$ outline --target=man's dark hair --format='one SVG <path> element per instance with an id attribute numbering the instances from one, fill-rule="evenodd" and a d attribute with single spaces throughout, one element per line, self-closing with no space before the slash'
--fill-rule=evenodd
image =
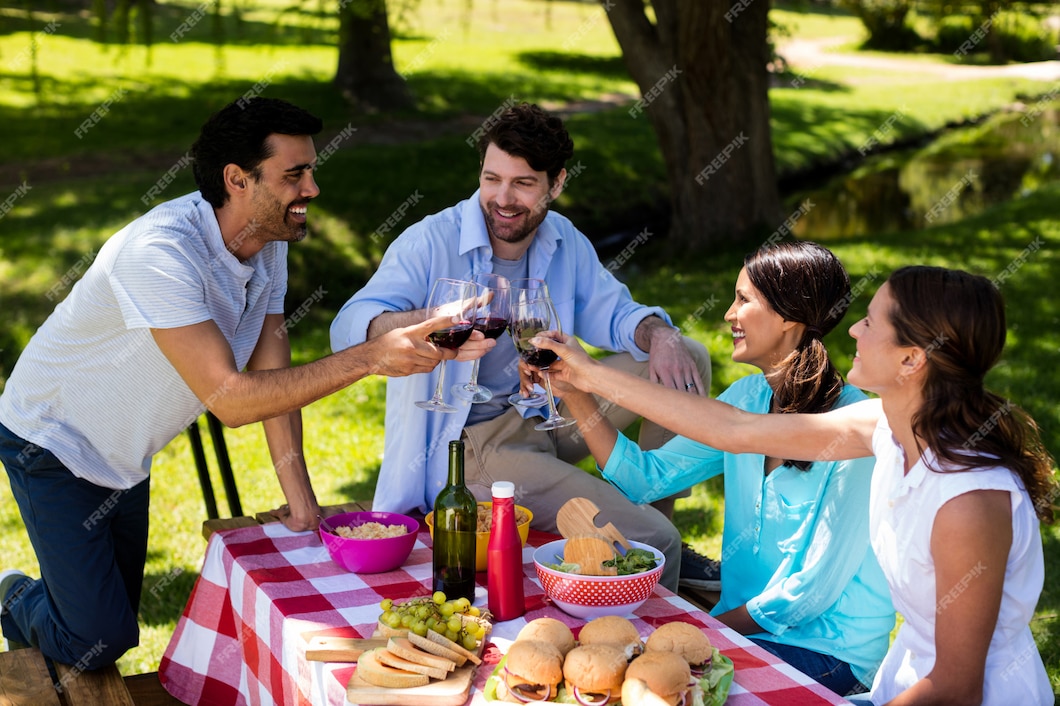
<path id="1" fill-rule="evenodd" d="M 247 99 L 242 98 L 226 106 L 211 116 L 203 126 L 199 136 L 191 148 L 195 181 L 204 198 L 216 208 L 222 207 L 229 198 L 223 182 L 223 171 L 225 166 L 233 163 L 250 173 L 255 180 L 260 176 L 259 165 L 273 153 L 266 140 L 272 134 L 297 135 L 317 135 L 322 129 L 321 119 L 290 103 L 279 99 L 256 97 Z"/>
<path id="2" fill-rule="evenodd" d="M 551 186 L 569 158 L 573 156 L 573 143 L 561 119 L 548 113 L 538 106 L 524 102 L 506 109 L 489 124 L 478 142 L 481 163 L 485 156 L 488 146 L 492 143 L 507 154 L 524 159 L 533 170 L 546 172 Z"/>

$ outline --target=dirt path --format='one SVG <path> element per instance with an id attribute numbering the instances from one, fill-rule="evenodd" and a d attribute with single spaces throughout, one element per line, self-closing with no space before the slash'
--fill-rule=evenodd
<path id="1" fill-rule="evenodd" d="M 973 80 L 997 77 L 1019 77 L 1043 81 L 1060 81 L 1060 60 L 993 66 L 943 64 L 921 59 L 878 56 L 836 52 L 835 47 L 851 42 L 849 37 L 816 40 L 793 40 L 778 47 L 778 52 L 791 66 L 796 73 L 811 75 L 815 69 L 825 66 L 840 66 L 878 70 L 890 70 L 908 73 L 915 76 L 949 80 Z M 851 76 L 847 79 L 852 83 L 860 82 L 858 76 Z"/>

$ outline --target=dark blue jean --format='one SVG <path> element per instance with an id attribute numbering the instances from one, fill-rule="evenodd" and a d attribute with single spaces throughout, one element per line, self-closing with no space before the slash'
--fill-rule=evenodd
<path id="1" fill-rule="evenodd" d="M 848 664 L 832 656 L 806 649 L 756 638 L 750 638 L 753 642 L 782 659 L 793 667 L 839 695 L 862 693 L 867 691 L 866 686 L 861 684 L 854 676 Z"/>
<path id="2" fill-rule="evenodd" d="M 139 642 L 138 611 L 147 548 L 149 507 L 149 479 L 127 490 L 106 489 L 76 477 L 49 451 L 24 440 L 0 424 L 0 459 L 8 472 L 11 486 L 40 566 L 42 579 L 21 581 L 7 595 L 8 612 L 0 620 L 6 638 L 38 647 L 47 657 L 83 669 L 95 669 L 112 663 Z"/>

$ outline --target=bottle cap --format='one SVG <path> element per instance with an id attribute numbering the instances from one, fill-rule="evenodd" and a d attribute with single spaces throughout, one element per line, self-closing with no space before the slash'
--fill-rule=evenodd
<path id="1" fill-rule="evenodd" d="M 515 489 L 514 483 L 509 481 L 497 481 L 492 484 L 491 489 L 492 496 L 496 498 L 513 498 Z"/>

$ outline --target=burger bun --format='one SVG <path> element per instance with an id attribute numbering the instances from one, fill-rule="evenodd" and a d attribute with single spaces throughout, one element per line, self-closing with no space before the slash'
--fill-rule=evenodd
<path id="1" fill-rule="evenodd" d="M 645 644 L 645 651 L 673 652 L 682 656 L 693 670 L 702 672 L 704 668 L 709 666 L 713 655 L 713 647 L 708 637 L 698 628 L 690 623 L 675 621 L 660 626 L 649 636 Z"/>
<path id="2" fill-rule="evenodd" d="M 646 682 L 638 678 L 627 678 L 623 684 L 621 692 L 621 698 L 623 706 L 670 706 L 670 704 L 652 692 L 649 688 Z"/>
<path id="3" fill-rule="evenodd" d="M 563 674 L 567 692 L 580 702 L 589 701 L 599 706 L 616 703 L 621 700 L 621 689 L 628 663 L 623 652 L 613 645 L 595 644 L 578 646 L 568 653 L 563 664 Z"/>
<path id="4" fill-rule="evenodd" d="M 550 701 L 557 695 L 559 683 L 563 680 L 563 656 L 555 646 L 547 642 L 536 640 L 516 640 L 510 647 L 507 654 L 505 666 L 497 686 L 497 698 L 504 701 L 524 703 L 528 701 Z"/>
<path id="5" fill-rule="evenodd" d="M 559 620 L 548 617 L 542 617 L 531 621 L 524 626 L 517 635 L 516 640 L 537 640 L 553 644 L 559 651 L 564 656 L 577 645 L 572 632 L 568 626 Z"/>
<path id="6" fill-rule="evenodd" d="M 684 699 L 689 689 L 691 680 L 691 672 L 688 664 L 684 658 L 673 652 L 649 651 L 634 659 L 626 671 L 626 680 L 641 680 L 647 685 L 648 690 L 669 706 L 675 706 Z"/>
<path id="7" fill-rule="evenodd" d="M 621 650 L 625 656 L 627 661 L 631 660 L 643 651 L 644 646 L 636 626 L 629 619 L 619 616 L 602 616 L 589 621 L 581 630 L 578 638 L 581 645 L 605 644 L 614 646 Z"/>

